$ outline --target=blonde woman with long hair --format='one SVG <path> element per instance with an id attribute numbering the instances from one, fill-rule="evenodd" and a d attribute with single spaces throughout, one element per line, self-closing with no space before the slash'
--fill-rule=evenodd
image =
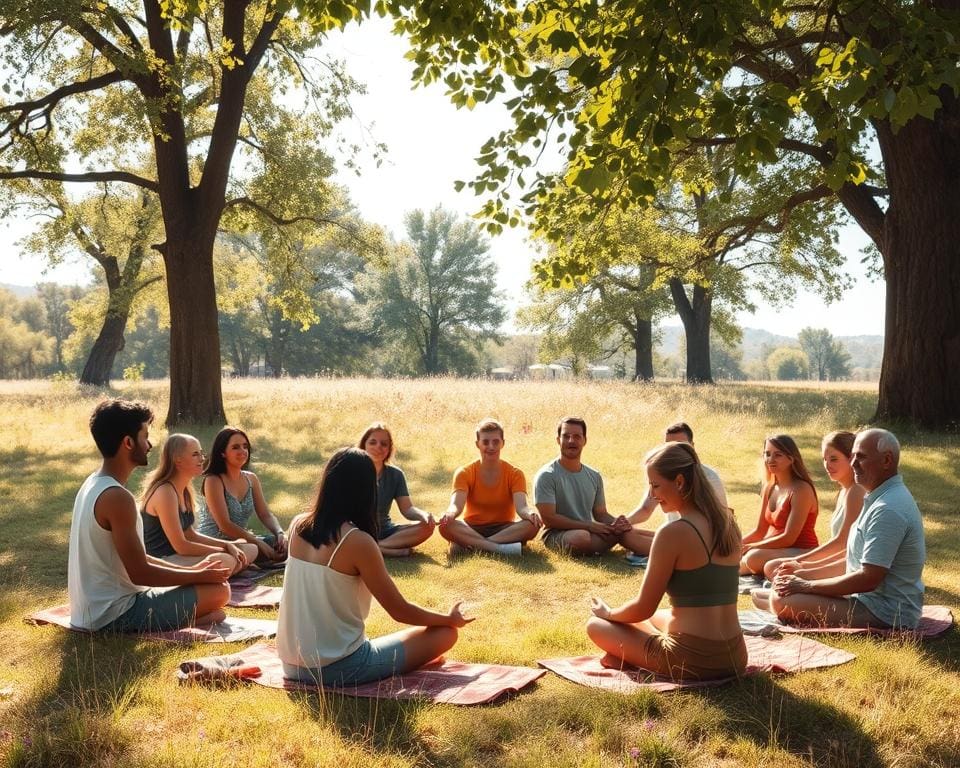
<path id="1" fill-rule="evenodd" d="M 192 487 L 192 480 L 202 473 L 204 458 L 199 441 L 190 435 L 176 433 L 169 436 L 163 447 L 158 467 L 147 477 L 140 502 L 145 548 L 148 554 L 174 565 L 191 567 L 205 561 L 218 560 L 234 574 L 255 559 L 257 550 L 255 546 L 239 542 L 219 540 L 199 533 L 194 529 L 195 513 L 195 498 Z"/>
<path id="2" fill-rule="evenodd" d="M 614 609 L 597 597 L 591 599 L 593 615 L 586 626 L 589 637 L 606 653 L 601 663 L 610 667 L 636 666 L 676 680 L 712 679 L 741 674 L 746 666 L 747 652 L 737 615 L 738 573 L 741 548 L 741 533 L 730 511 L 720 503 L 703 470 L 694 448 L 687 443 L 671 442 L 654 449 L 646 458 L 646 469 L 651 491 L 665 513 L 676 512 L 680 517 L 657 530 L 651 546 L 649 562 L 637 597 Z M 671 609 L 656 610 L 665 593 L 671 599 Z"/>

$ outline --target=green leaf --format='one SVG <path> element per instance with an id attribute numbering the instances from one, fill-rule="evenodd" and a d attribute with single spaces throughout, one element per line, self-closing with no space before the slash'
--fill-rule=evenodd
<path id="1" fill-rule="evenodd" d="M 887 113 L 892 112 L 896 101 L 896 93 L 893 89 L 889 88 L 885 91 L 883 98 L 883 106 Z"/>
<path id="2" fill-rule="evenodd" d="M 674 133 L 671 127 L 667 124 L 663 122 L 659 122 L 654 126 L 652 136 L 653 142 L 657 145 L 663 145 L 669 141 L 674 137 Z"/>

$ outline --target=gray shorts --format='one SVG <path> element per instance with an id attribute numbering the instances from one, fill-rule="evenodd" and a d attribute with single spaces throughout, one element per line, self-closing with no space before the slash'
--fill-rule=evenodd
<path id="1" fill-rule="evenodd" d="M 567 529 L 549 529 L 545 528 L 541 535 L 541 540 L 545 546 L 552 550 L 560 552 L 565 552 L 569 549 L 564 545 L 563 536 L 567 531 Z"/>
<path id="2" fill-rule="evenodd" d="M 344 658 L 320 668 L 302 667 L 285 663 L 283 665 L 285 678 L 308 684 L 341 687 L 371 682 L 389 677 L 404 670 L 405 652 L 401 639 L 391 634 L 371 641 L 367 640 L 356 650 Z"/>
<path id="3" fill-rule="evenodd" d="M 195 618 L 197 602 L 197 590 L 192 584 L 178 587 L 151 588 L 137 594 L 133 605 L 114 621 L 102 628 L 102 631 L 115 632 L 139 632 L 175 630 L 192 625 Z"/>

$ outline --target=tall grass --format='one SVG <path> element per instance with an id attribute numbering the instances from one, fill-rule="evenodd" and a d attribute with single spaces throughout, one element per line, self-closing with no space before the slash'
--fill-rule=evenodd
<path id="1" fill-rule="evenodd" d="M 6 764 L 21 766 L 243 766 L 310 765 L 364 766 L 737 766 L 957 766 L 960 758 L 960 634 L 924 644 L 856 638 L 826 640 L 858 654 L 850 665 L 786 677 L 757 676 L 726 687 L 692 693 L 619 695 L 578 687 L 549 674 L 528 692 L 498 705 L 471 709 L 280 692 L 252 686 L 179 686 L 173 679 L 176 663 L 192 656 L 241 650 L 243 645 L 171 647 L 121 637 L 93 638 L 22 624 L 29 610 L 66 600 L 66 547 L 73 496 L 98 461 L 86 425 L 90 410 L 104 393 L 57 383 L 0 383 L 0 753 Z M 813 470 L 824 510 L 817 529 L 825 535 L 834 492 L 817 463 L 820 437 L 831 429 L 863 426 L 870 418 L 875 394 L 868 389 L 728 385 L 696 388 L 672 384 L 486 382 L 442 379 L 413 381 L 354 380 L 232 381 L 225 384 L 227 414 L 253 439 L 254 463 L 274 512 L 285 522 L 305 506 L 324 460 L 339 446 L 353 444 L 370 421 L 387 420 L 397 440 L 396 463 L 405 470 L 415 504 L 436 513 L 446 508 L 453 469 L 474 458 L 473 425 L 483 416 L 494 415 L 506 424 L 505 458 L 521 468 L 531 482 L 536 469 L 556 454 L 556 420 L 565 413 L 582 414 L 590 425 L 584 459 L 603 473 L 610 510 L 630 512 L 645 492 L 640 460 L 670 422 L 682 419 L 694 426 L 697 449 L 721 473 L 742 527 L 752 527 L 758 508 L 759 456 L 766 433 L 792 433 Z M 406 596 L 439 609 L 462 597 L 479 619 L 464 630 L 451 656 L 468 661 L 534 665 L 537 658 L 593 652 L 583 630 L 590 594 L 621 601 L 636 591 L 640 577 L 618 555 L 569 560 L 535 545 L 520 559 L 479 556 L 448 561 L 441 539 L 433 539 L 413 558 L 388 564 Z M 928 539 L 927 600 L 960 608 L 960 536 L 954 531 L 960 472 L 960 440 L 954 435 L 904 431 L 904 476 L 925 514 Z M 146 399 L 165 413 L 165 383 L 139 382 L 121 386 L 121 395 Z M 377 606 L 367 626 L 373 636 L 397 627 Z M 192 430 L 207 447 L 216 429 L 205 427 Z M 166 436 L 159 424 L 152 435 L 156 445 Z M 237 611 L 269 618 L 273 611 Z"/>

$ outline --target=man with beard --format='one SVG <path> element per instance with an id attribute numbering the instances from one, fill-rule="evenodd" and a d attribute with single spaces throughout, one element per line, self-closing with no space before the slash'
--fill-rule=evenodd
<path id="1" fill-rule="evenodd" d="M 231 596 L 226 580 L 231 572 L 215 559 L 207 559 L 192 567 L 176 566 L 145 554 L 142 521 L 132 494 L 124 486 L 136 467 L 145 466 L 150 449 L 149 430 L 154 415 L 146 404 L 115 399 L 101 402 L 90 417 L 90 430 L 103 459 L 100 468 L 86 479 L 76 497 L 71 524 L 68 560 L 68 584 L 72 625 L 78 629 L 123 632 L 161 631 L 216 622 L 224 619 L 223 607 Z"/>
<path id="2" fill-rule="evenodd" d="M 534 483 L 535 504 L 544 522 L 543 543 L 552 549 L 573 554 L 602 554 L 618 543 L 636 553 L 643 539 L 624 516 L 615 518 L 607 512 L 602 477 L 598 471 L 582 463 L 581 454 L 587 442 L 587 425 L 583 419 L 571 415 L 561 418 L 557 428 L 557 441 L 560 447 L 560 456 L 540 469 Z"/>

